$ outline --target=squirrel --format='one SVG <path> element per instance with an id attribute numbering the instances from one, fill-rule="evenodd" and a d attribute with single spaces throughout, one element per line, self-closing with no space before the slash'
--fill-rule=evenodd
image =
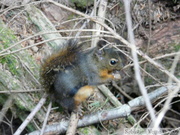
<path id="1" fill-rule="evenodd" d="M 97 43 L 96 47 L 90 49 L 84 50 L 82 48 L 83 45 L 78 45 L 77 41 L 71 39 L 67 41 L 60 50 L 54 52 L 48 57 L 44 61 L 41 68 L 41 73 L 40 71 L 42 85 L 48 93 L 50 93 L 55 101 L 70 112 L 74 111 L 80 103 L 86 100 L 89 96 L 93 94 L 95 86 L 99 85 L 104 84 L 113 80 L 121 79 L 120 70 L 122 70 L 125 57 L 120 51 L 111 46 L 107 46 L 105 41 L 101 40 Z"/>

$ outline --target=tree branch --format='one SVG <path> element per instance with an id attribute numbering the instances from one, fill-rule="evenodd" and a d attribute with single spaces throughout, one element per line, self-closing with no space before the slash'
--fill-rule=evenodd
<path id="1" fill-rule="evenodd" d="M 145 106 L 145 101 L 143 97 L 141 96 L 139 97 L 134 99 L 128 102 L 128 104 L 125 104 L 119 107 L 109 110 L 105 110 L 88 115 L 84 116 L 83 118 L 79 120 L 78 125 L 78 127 L 82 127 L 86 126 L 103 121 L 108 120 L 114 119 L 122 117 L 126 117 L 126 116 L 130 115 L 131 111 L 135 108 Z M 44 135 L 48 135 L 48 133 L 56 134 L 63 133 L 67 130 L 68 125 L 69 121 L 61 121 L 60 123 L 47 126 L 46 127 L 44 133 Z M 172 89 L 176 88 L 176 85 L 172 86 L 166 87 L 161 87 L 152 92 L 148 94 L 150 100 L 153 101 L 162 95 L 166 93 L 169 89 L 173 90 Z M 27 135 L 39 135 L 40 131 L 38 130 L 33 132 L 32 132 Z"/>

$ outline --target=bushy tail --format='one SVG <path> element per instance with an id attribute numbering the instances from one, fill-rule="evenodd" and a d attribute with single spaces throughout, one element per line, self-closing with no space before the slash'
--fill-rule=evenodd
<path id="1" fill-rule="evenodd" d="M 50 55 L 44 59 L 44 63 L 42 64 L 40 73 L 41 77 L 41 81 L 40 79 L 42 85 L 45 89 L 45 90 L 49 91 L 53 84 L 56 76 L 57 72 L 64 71 L 64 69 L 68 66 L 73 64 L 76 60 L 77 54 L 82 50 L 81 47 L 83 45 L 78 45 L 76 40 L 71 39 L 73 40 L 68 40 L 61 48 L 56 50 Z"/>

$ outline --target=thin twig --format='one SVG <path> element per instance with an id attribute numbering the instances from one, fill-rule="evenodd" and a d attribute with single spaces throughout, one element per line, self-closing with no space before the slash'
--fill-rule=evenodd
<path id="1" fill-rule="evenodd" d="M 107 7 L 107 0 L 101 0 L 99 6 L 98 12 L 98 16 L 97 20 L 102 23 L 104 23 L 105 19 L 104 20 L 105 16 L 105 15 Z M 100 36 L 100 31 L 101 29 L 102 30 L 105 28 L 100 25 L 96 23 L 95 27 L 97 27 L 95 29 L 99 30 L 99 31 L 98 31 L 94 34 L 98 36 L 99 34 Z M 91 47 L 95 47 L 99 39 L 98 37 L 96 38 L 92 41 Z"/>
<path id="2" fill-rule="evenodd" d="M 84 29 L 87 25 L 89 23 L 90 19 L 86 19 L 86 20 L 81 27 L 80 30 Z M 95 11 L 95 9 L 93 9 L 90 15 L 91 16 L 93 16 Z M 75 36 L 76 37 L 74 38 L 79 37 L 80 33 L 81 32 L 77 32 Z M 100 1 L 96 2 L 99 3 L 99 2 Z"/>
<path id="3" fill-rule="evenodd" d="M 126 19 L 128 31 L 129 38 L 131 45 L 131 50 L 134 63 L 135 75 L 136 79 L 142 94 L 145 100 L 148 111 L 149 110 L 151 118 L 152 118 L 153 123 L 155 123 L 155 113 L 153 109 L 152 105 L 148 97 L 148 95 L 142 79 L 141 76 L 140 70 L 138 62 L 137 52 L 136 51 L 137 49 L 135 45 L 134 35 L 132 29 L 132 23 L 130 13 L 130 0 L 124 0 L 125 9 L 126 15 Z"/>
<path id="4" fill-rule="evenodd" d="M 12 51 L 10 51 L 6 53 L 0 54 L 0 56 L 2 56 L 15 53 L 19 52 L 23 50 L 28 49 L 41 44 L 52 41 L 56 40 L 65 39 L 70 39 L 74 38 L 73 36 L 71 37 L 63 37 L 53 38 L 39 42 L 29 46 L 22 48 Z M 93 38 L 97 37 L 98 36 L 94 36 L 90 35 L 88 36 L 80 36 L 75 38 Z M 112 37 L 114 36 L 106 35 L 99 35 L 99 37 Z"/>
<path id="5" fill-rule="evenodd" d="M 52 102 L 50 102 L 48 106 L 47 112 L 45 117 L 41 131 L 40 135 L 43 135 L 45 128 L 45 127 L 47 124 L 48 118 L 51 110 L 52 104 Z"/>
<path id="6" fill-rule="evenodd" d="M 19 5 L 17 6 L 12 6 L 14 7 L 10 6 L 7 8 L 1 11 L 0 12 L 0 16 L 1 16 L 7 12 L 13 9 L 19 8 L 29 5 L 33 5 L 38 4 L 43 2 L 41 1 L 36 1 L 38 2 L 33 2 L 26 4 Z"/>
<path id="7" fill-rule="evenodd" d="M 18 58 L 21 63 L 23 69 L 24 67 L 25 70 L 33 79 L 39 86 L 41 85 L 39 81 L 37 79 L 33 73 L 29 68 L 29 66 L 27 66 L 27 64 L 21 60 L 22 59 L 18 56 L 14 56 Z"/>
<path id="8" fill-rule="evenodd" d="M 162 120 L 168 110 L 170 106 L 169 106 L 174 96 L 175 95 L 177 94 L 180 88 L 180 84 L 179 82 L 177 86 L 174 90 L 170 90 L 168 93 L 168 96 L 163 108 L 162 109 L 162 110 L 159 114 L 156 120 L 156 123 L 153 124 L 153 127 L 156 128 L 158 127 Z M 180 56 L 180 54 L 177 54 L 172 65 L 171 72 L 173 74 L 175 70 L 175 68 L 179 60 Z M 172 80 L 171 75 L 168 81 L 168 83 L 172 83 Z"/>
<path id="9" fill-rule="evenodd" d="M 78 113 L 72 112 L 71 115 L 68 125 L 68 129 L 67 130 L 66 135 L 75 135 L 78 123 L 79 119 Z"/>
<path id="10" fill-rule="evenodd" d="M 113 86 L 120 91 L 121 95 L 122 94 L 129 99 L 131 100 L 134 99 L 125 92 L 114 82 L 113 81 Z"/>
<path id="11" fill-rule="evenodd" d="M 100 90 L 109 100 L 115 107 L 118 107 L 122 106 L 121 102 L 119 102 L 119 101 L 113 94 L 105 85 L 100 85 L 102 86 L 98 86 L 98 87 Z M 131 115 L 130 114 L 127 118 L 127 119 L 133 126 L 136 122 L 135 118 Z"/>
<path id="12" fill-rule="evenodd" d="M 179 52 L 175 52 L 167 54 L 160 56 L 159 56 L 152 58 L 154 60 L 163 59 L 163 58 L 175 56 L 175 55 L 180 54 L 180 50 Z M 125 66 L 124 69 L 128 68 L 133 66 L 133 64 L 129 64 Z M 143 60 L 145 61 L 140 61 L 139 64 L 142 64 L 148 62 L 147 60 Z"/>
<path id="13" fill-rule="evenodd" d="M 5 115 L 8 110 L 12 105 L 12 100 L 13 102 L 14 95 L 10 95 L 4 104 L 0 112 L 0 125 Z"/>
<path id="14" fill-rule="evenodd" d="M 180 59 L 180 50 L 179 52 L 176 56 L 173 62 L 172 66 L 170 70 L 171 73 L 174 74 L 176 67 Z M 168 84 L 172 84 L 173 81 L 171 77 L 169 77 L 168 82 Z"/>
<path id="15" fill-rule="evenodd" d="M 15 135 L 20 135 L 21 133 L 28 124 L 33 118 L 35 114 L 39 111 L 45 102 L 46 100 L 47 94 L 44 94 L 42 98 L 41 98 L 39 102 L 34 109 L 28 116 L 16 131 L 14 134 Z"/>
<path id="16" fill-rule="evenodd" d="M 92 124 L 97 123 L 100 121 L 102 121 L 119 118 L 121 117 L 125 117 L 130 114 L 130 113 L 133 109 L 134 108 L 145 106 L 145 102 L 143 97 L 141 96 L 139 97 L 134 99 L 128 102 L 128 104 L 125 104 L 119 107 L 113 109 L 107 110 L 105 110 L 88 115 L 84 116 L 83 118 L 79 120 L 78 125 L 78 127 L 82 127 L 87 126 Z M 67 130 L 68 124 L 70 122 L 66 121 L 61 121 L 60 123 L 47 126 L 45 130 L 44 134 L 48 134 L 49 132 L 54 133 L 63 133 Z M 167 93 L 168 89 L 167 87 L 161 87 L 148 94 L 149 98 L 153 101 L 162 95 L 166 93 Z M 35 131 L 30 133 L 28 134 L 30 135 L 39 135 L 40 131 Z M 176 85 L 172 86 L 169 86 L 170 89 L 176 88 Z"/>
<path id="17" fill-rule="evenodd" d="M 31 92 L 35 92 L 42 91 L 42 89 L 31 89 L 27 90 L 6 90 L 0 91 L 0 94 L 4 93 L 8 94 L 17 93 L 22 93 Z"/>
<path id="18" fill-rule="evenodd" d="M 152 27 L 151 14 L 151 0 L 148 0 L 148 6 L 149 20 L 149 33 L 147 46 L 146 51 L 147 56 L 149 53 L 149 48 L 151 41 L 151 35 L 152 31 L 151 33 L 152 29 L 151 31 Z M 148 63 L 145 63 L 144 65 L 144 69 L 146 72 L 147 64 Z M 143 71 L 143 76 L 142 74 L 143 77 L 143 81 L 145 79 L 145 75 Z"/>
<path id="19" fill-rule="evenodd" d="M 1 14 L 0 15 L 1 16 L 7 12 L 13 9 L 24 7 L 28 5 L 33 5 L 41 3 L 41 1 L 39 2 L 40 1 L 36 2 L 32 2 L 28 4 L 25 4 L 11 7 L 10 5 L 10 7 L 5 9 L 6 10 L 1 11 L 0 13 L 3 13 Z M 3 29 L 5 28 L 1 29 L 0 33 L 1 33 L 5 30 Z M 13 20 L 12 18 L 11 20 Z M 16 15 L 15 16 L 16 18 Z M 13 16 L 13 18 L 14 18 L 14 17 Z"/>
<path id="20" fill-rule="evenodd" d="M 0 52 L 0 54 L 4 54 L 3 53 L 8 51 L 14 47 L 32 38 L 46 34 L 58 33 L 65 32 L 65 33 L 68 32 L 80 31 L 84 32 L 88 31 L 86 32 L 92 32 L 92 31 L 96 32 L 98 30 L 90 29 L 86 29 L 78 30 L 80 29 L 75 29 L 73 30 L 65 30 L 51 31 L 42 32 L 42 31 L 38 33 L 28 37 L 22 40 L 21 40 L 14 44 L 9 46 L 8 48 L 4 49 Z M 102 33 L 107 34 L 111 34 L 109 32 L 105 31 L 99 31 Z M 0 55 L 0 56 L 4 56 L 2 55 Z"/>

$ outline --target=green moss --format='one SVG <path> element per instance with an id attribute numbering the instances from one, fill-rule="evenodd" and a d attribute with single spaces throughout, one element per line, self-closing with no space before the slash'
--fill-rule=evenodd
<path id="1" fill-rule="evenodd" d="M 20 102 L 21 101 L 16 100 L 16 105 L 19 106 L 15 109 L 17 109 L 17 112 L 26 111 L 25 105 L 24 107 Z"/>
<path id="2" fill-rule="evenodd" d="M 72 14 L 68 16 L 68 20 L 70 20 L 76 17 L 74 16 L 76 15 Z"/>
<path id="3" fill-rule="evenodd" d="M 2 50 L 7 48 L 12 44 L 15 42 L 17 42 L 16 36 L 14 35 L 12 31 L 5 27 L 0 27 L 0 34 L 1 32 L 0 41 L 0 50 Z M 15 57 L 12 56 L 14 55 L 5 55 L 5 56 L 0 58 L 0 63 L 5 64 L 7 65 L 5 66 L 9 68 L 8 69 L 12 74 L 17 75 L 17 73 L 18 73 L 16 68 L 17 62 Z"/>
<path id="4" fill-rule="evenodd" d="M 23 121 L 28 117 L 26 116 L 30 113 L 28 112 L 23 110 L 20 112 L 19 113 L 18 117 L 19 117 L 21 121 Z M 28 130 L 28 132 L 31 132 L 35 130 L 36 129 L 31 122 L 27 125 L 26 130 Z"/>
<path id="5" fill-rule="evenodd" d="M 4 49 L 10 46 L 10 44 L 17 42 L 17 38 L 16 37 L 10 29 L 3 27 L 0 27 L 0 34 L 1 34 L 0 38 L 0 42 L 1 46 L 0 44 L 0 50 Z M 1 26 L 1 23 L 0 25 Z"/>
<path id="6" fill-rule="evenodd" d="M 145 81 L 144 79 L 146 85 L 154 84 L 153 83 L 154 80 L 153 79 L 149 77 L 145 77 Z"/>
<path id="7" fill-rule="evenodd" d="M 90 126 L 88 127 L 81 128 L 77 129 L 82 133 L 80 134 L 87 135 L 92 135 L 90 134 L 100 135 L 100 133 L 94 126 Z"/>
<path id="8" fill-rule="evenodd" d="M 18 116 L 23 116 L 25 112 L 29 112 L 28 111 L 25 107 L 21 106 L 18 104 L 19 105 L 16 104 L 15 103 L 13 107 L 16 108 L 16 112 L 18 112 Z"/>
<path id="9" fill-rule="evenodd" d="M 28 110 L 23 106 L 17 103 L 15 104 L 14 104 L 13 108 L 17 109 L 16 110 L 16 112 L 15 112 L 17 116 L 20 120 L 24 121 L 30 113 L 30 111 Z M 26 128 L 29 132 L 31 132 L 35 130 L 35 126 L 34 128 L 33 124 L 29 123 Z"/>
<path id="10" fill-rule="evenodd" d="M 97 107 L 95 108 L 100 107 L 100 102 L 98 101 L 96 101 L 90 104 L 91 107 Z"/>
<path id="11" fill-rule="evenodd" d="M 5 65 L 9 68 L 8 69 L 12 74 L 17 75 L 18 73 L 16 67 L 17 61 L 10 55 L 5 55 L 7 56 L 0 59 L 0 63 L 5 64 L 7 64 Z"/>
<path id="12" fill-rule="evenodd" d="M 177 53 L 180 49 L 180 43 L 176 44 L 173 44 L 175 50 Z"/>
<path id="13" fill-rule="evenodd" d="M 84 127 L 86 128 L 81 128 L 81 132 L 86 135 L 87 133 L 88 135 L 88 128 Z"/>
<path id="14" fill-rule="evenodd" d="M 1 93 L 0 100 L 0 104 L 3 105 L 6 101 L 8 97 L 6 96 L 8 95 L 2 94 Z"/>
<path id="15" fill-rule="evenodd" d="M 14 35 L 12 31 L 4 27 L 0 27 L 0 31 L 1 35 L 0 38 L 0 42 L 2 45 L 0 47 L 1 50 L 10 46 L 10 44 L 14 43 L 12 42 L 17 42 L 16 36 Z"/>

